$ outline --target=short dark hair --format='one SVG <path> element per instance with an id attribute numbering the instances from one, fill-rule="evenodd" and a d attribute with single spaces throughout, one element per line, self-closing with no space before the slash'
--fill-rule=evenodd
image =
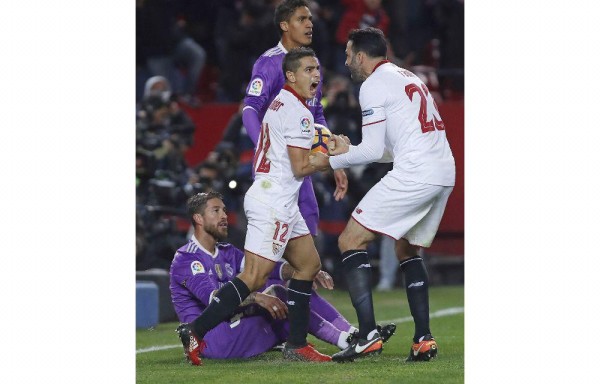
<path id="1" fill-rule="evenodd" d="M 355 53 L 362 51 L 372 58 L 377 57 L 387 57 L 387 43 L 383 32 L 379 29 L 371 27 L 366 28 L 350 30 L 348 40 L 353 42 L 352 47 L 352 51 Z"/>
<path id="2" fill-rule="evenodd" d="M 315 57 L 316 55 L 313 49 L 306 47 L 295 48 L 290 50 L 285 56 L 282 63 L 282 67 L 284 75 L 284 78 L 287 71 L 295 72 L 299 68 L 300 64 L 300 60 L 304 57 L 310 56 Z"/>
<path id="3" fill-rule="evenodd" d="M 289 21 L 291 17 L 297 8 L 302 7 L 308 7 L 308 3 L 304 0 L 285 0 L 276 7 L 274 15 L 274 24 L 278 31 L 280 36 L 284 33 L 280 27 L 280 23 L 284 21 Z"/>
<path id="4" fill-rule="evenodd" d="M 214 198 L 218 198 L 223 200 L 223 196 L 221 193 L 214 191 L 210 191 L 208 192 L 198 193 L 190 197 L 187 201 L 187 210 L 188 216 L 192 224 L 195 228 L 195 223 L 193 217 L 193 215 L 198 213 L 203 215 L 206 208 L 207 201 Z"/>

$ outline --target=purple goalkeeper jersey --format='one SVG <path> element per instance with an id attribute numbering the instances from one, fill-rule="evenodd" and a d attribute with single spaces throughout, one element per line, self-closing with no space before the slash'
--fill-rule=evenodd
<path id="1" fill-rule="evenodd" d="M 288 53 L 280 41 L 278 45 L 266 51 L 258 58 L 253 67 L 252 76 L 247 88 L 244 100 L 243 122 L 249 136 L 256 147 L 260 129 L 260 125 L 269 106 L 285 84 L 285 78 L 282 67 L 283 58 Z M 318 205 L 310 176 L 306 176 L 300 188 L 298 203 L 299 209 L 312 235 L 317 235 L 319 215 Z M 308 108 L 313 115 L 315 123 L 327 126 L 323 113 L 323 108 L 320 101 L 322 96 L 322 75 L 314 98 L 307 101 Z M 256 113 L 259 120 L 249 117 L 249 113 Z"/>

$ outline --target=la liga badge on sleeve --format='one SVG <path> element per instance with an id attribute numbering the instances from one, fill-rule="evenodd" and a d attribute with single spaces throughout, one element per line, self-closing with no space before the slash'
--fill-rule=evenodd
<path id="1" fill-rule="evenodd" d="M 248 91 L 248 94 L 254 96 L 260 96 L 262 91 L 263 86 L 263 82 L 260 78 L 256 78 L 251 81 Z"/>
<path id="2" fill-rule="evenodd" d="M 199 273 L 205 273 L 205 271 L 204 267 L 200 261 L 193 261 L 191 264 L 191 266 L 192 274 L 195 275 Z"/>

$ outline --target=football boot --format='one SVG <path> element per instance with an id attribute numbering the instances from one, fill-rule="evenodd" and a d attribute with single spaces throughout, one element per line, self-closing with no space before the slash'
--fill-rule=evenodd
<path id="1" fill-rule="evenodd" d="M 321 353 L 316 350 L 312 344 L 308 344 L 304 347 L 298 348 L 290 348 L 286 342 L 286 344 L 283 349 L 283 355 L 285 359 L 290 360 L 298 361 L 317 362 L 327 362 L 331 361 L 331 356 L 326 355 Z"/>
<path id="2" fill-rule="evenodd" d="M 436 342 L 432 335 L 428 334 L 420 338 L 419 342 L 412 345 L 409 355 L 406 361 L 428 361 L 436 356 L 438 352 L 438 347 Z"/>
<path id="3" fill-rule="evenodd" d="M 206 346 L 206 344 L 203 340 L 199 340 L 194 334 L 189 323 L 182 323 L 176 330 L 183 345 L 184 351 L 186 357 L 188 362 L 193 365 L 202 365 L 202 361 L 200 356 L 202 352 Z"/>
<path id="4" fill-rule="evenodd" d="M 349 346 L 345 349 L 331 356 L 333 361 L 340 362 L 352 361 L 357 358 L 360 358 L 372 355 L 377 355 L 381 353 L 383 349 L 383 342 L 381 336 L 376 329 L 369 333 L 366 339 L 355 337 L 349 342 Z"/>

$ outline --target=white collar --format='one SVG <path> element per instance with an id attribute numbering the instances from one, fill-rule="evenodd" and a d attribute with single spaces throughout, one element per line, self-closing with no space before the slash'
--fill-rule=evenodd
<path id="1" fill-rule="evenodd" d="M 197 246 L 204 252 L 209 255 L 214 259 L 218 256 L 219 250 L 217 246 L 215 244 L 215 253 L 213 254 L 200 244 L 200 243 L 195 236 L 196 235 L 192 235 L 191 239 L 195 244 Z"/>
<path id="2" fill-rule="evenodd" d="M 279 41 L 278 46 L 286 55 L 288 52 L 283 45 L 281 41 Z"/>

